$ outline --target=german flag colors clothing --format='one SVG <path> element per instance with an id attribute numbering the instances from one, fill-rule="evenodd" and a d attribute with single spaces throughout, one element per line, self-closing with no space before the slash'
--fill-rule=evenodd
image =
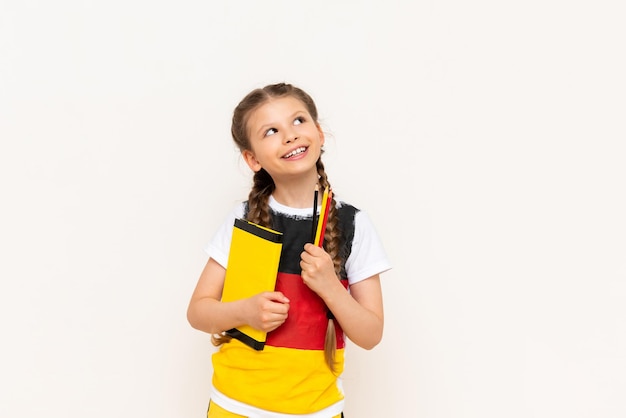
<path id="1" fill-rule="evenodd" d="M 310 418 L 327 418 L 340 414 L 343 409 L 343 393 L 339 376 L 342 372 L 345 343 L 342 329 L 336 322 L 337 342 L 337 376 L 325 364 L 323 348 L 327 324 L 327 309 L 323 301 L 303 283 L 300 273 L 300 256 L 305 244 L 311 240 L 312 209 L 291 208 L 280 204 L 272 196 L 269 201 L 272 218 L 272 228 L 284 234 L 276 290 L 283 292 L 290 301 L 289 316 L 285 323 L 267 335 L 265 349 L 257 351 L 234 339 L 223 345 L 212 357 L 214 370 L 212 402 L 230 412 L 244 416 L 276 418 L 300 416 Z M 390 264 L 373 226 L 365 213 L 346 203 L 340 201 L 337 206 L 342 239 L 340 252 L 344 261 L 339 278 L 348 290 L 350 285 L 390 269 Z M 233 210 L 205 249 L 211 258 L 226 268 L 234 219 L 245 217 L 247 205 L 244 201 Z"/>

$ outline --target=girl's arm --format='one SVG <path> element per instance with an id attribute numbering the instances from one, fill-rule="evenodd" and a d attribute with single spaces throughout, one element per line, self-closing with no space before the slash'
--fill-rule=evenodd
<path id="1" fill-rule="evenodd" d="M 245 324 L 266 332 L 273 330 L 282 324 L 286 320 L 289 307 L 289 300 L 280 292 L 264 292 L 246 299 L 230 302 L 220 302 L 225 276 L 226 269 L 210 257 L 199 279 L 190 301 L 187 312 L 187 319 L 192 327 L 211 334 L 218 334 L 222 332 Z"/>
<path id="2" fill-rule="evenodd" d="M 345 289 L 336 276 L 331 258 L 323 249 L 311 244 L 307 244 L 301 258 L 302 276 L 305 283 L 323 299 L 350 340 L 362 348 L 371 349 L 381 341 L 383 332 L 384 320 L 382 294 L 379 275 L 375 275 L 350 286 L 350 293 Z"/>

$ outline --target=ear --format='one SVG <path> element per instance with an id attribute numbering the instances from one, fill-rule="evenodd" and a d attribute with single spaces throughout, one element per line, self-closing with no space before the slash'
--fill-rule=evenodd
<path id="1" fill-rule="evenodd" d="M 320 124 L 318 123 L 316 124 L 318 132 L 320 136 L 320 146 L 323 146 L 325 142 L 325 136 Z"/>
<path id="2" fill-rule="evenodd" d="M 260 163 L 258 161 L 251 150 L 245 150 L 243 151 L 242 152 L 242 156 L 247 164 L 250 168 L 252 171 L 257 172 L 262 168 Z"/>

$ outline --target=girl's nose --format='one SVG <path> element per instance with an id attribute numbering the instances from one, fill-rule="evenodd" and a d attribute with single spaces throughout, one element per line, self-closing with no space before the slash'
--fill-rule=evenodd
<path id="1" fill-rule="evenodd" d="M 290 130 L 285 132 L 285 143 L 290 143 L 296 141 L 298 138 L 297 134 L 293 131 Z"/>

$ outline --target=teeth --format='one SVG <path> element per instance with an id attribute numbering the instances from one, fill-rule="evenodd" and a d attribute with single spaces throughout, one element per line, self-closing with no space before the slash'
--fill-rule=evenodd
<path id="1" fill-rule="evenodd" d="M 297 155 L 304 152 L 306 149 L 305 147 L 301 147 L 294 150 L 288 154 L 287 154 L 282 158 L 289 158 L 293 156 Z"/>

